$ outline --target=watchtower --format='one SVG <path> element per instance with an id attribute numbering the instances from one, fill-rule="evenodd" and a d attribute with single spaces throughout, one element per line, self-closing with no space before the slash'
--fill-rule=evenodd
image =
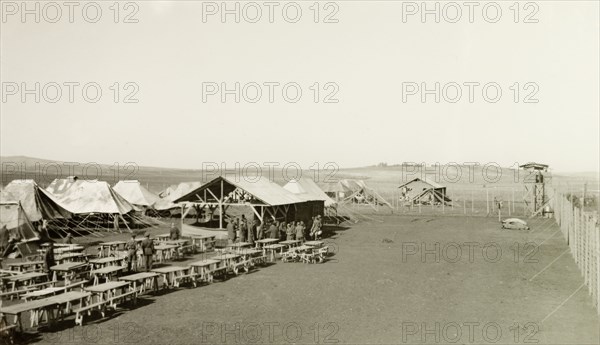
<path id="1" fill-rule="evenodd" d="M 551 176 L 548 170 L 549 165 L 531 162 L 520 166 L 526 173 L 523 179 L 523 182 L 525 190 L 524 200 L 526 207 L 526 214 L 533 216 L 543 213 L 543 209 L 548 200 L 545 187 L 545 184 L 550 182 Z"/>

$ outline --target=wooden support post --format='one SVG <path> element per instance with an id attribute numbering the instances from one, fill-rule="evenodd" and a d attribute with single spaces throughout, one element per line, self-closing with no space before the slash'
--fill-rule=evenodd
<path id="1" fill-rule="evenodd" d="M 486 205 L 487 215 L 491 214 L 490 213 L 489 202 L 489 190 L 487 186 L 486 187 Z"/>
<path id="2" fill-rule="evenodd" d="M 442 213 L 445 214 L 445 190 L 443 190 L 442 197 Z M 434 189 L 434 193 L 435 195 L 435 191 Z"/>
<path id="3" fill-rule="evenodd" d="M 183 229 L 184 219 L 185 204 L 182 203 L 180 207 L 181 215 L 180 220 L 181 224 L 181 228 L 179 229 Z"/>
<path id="4" fill-rule="evenodd" d="M 513 187 L 512 192 L 512 212 L 515 212 L 515 191 Z"/>
<path id="5" fill-rule="evenodd" d="M 472 189 L 471 191 L 471 212 L 473 215 L 474 211 L 474 193 Z"/>
<path id="6" fill-rule="evenodd" d="M 498 207 L 498 221 L 501 222 L 501 209 L 502 208 Z"/>
<path id="7" fill-rule="evenodd" d="M 430 201 L 432 212 L 434 209 L 434 204 L 436 199 L 435 197 L 435 193 L 434 189 L 430 189 L 432 190 L 429 192 L 433 193 L 431 195 L 431 203 Z"/>
<path id="8" fill-rule="evenodd" d="M 224 190 L 224 185 L 223 179 L 221 179 L 220 184 L 220 189 L 219 208 L 219 214 L 220 212 L 219 219 L 219 226 L 222 230 L 223 228 L 223 210 Z"/>
<path id="9" fill-rule="evenodd" d="M 596 295 L 597 301 L 596 306 L 598 311 L 598 315 L 600 315 L 600 232 L 595 229 L 594 228 L 594 233 L 596 237 L 595 243 L 596 249 L 595 251 L 596 255 L 596 272 L 595 270 L 596 278 Z"/>

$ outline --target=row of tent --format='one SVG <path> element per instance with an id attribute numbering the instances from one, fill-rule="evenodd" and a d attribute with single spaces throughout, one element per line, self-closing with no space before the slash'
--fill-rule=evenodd
<path id="1" fill-rule="evenodd" d="M 346 203 L 350 202 L 363 203 L 373 205 L 383 205 L 392 208 L 391 204 L 378 193 L 367 185 L 363 180 L 343 179 L 336 182 L 327 184 L 324 189 L 325 193 L 334 198 L 337 202 Z"/>
<path id="2" fill-rule="evenodd" d="M 127 214 L 133 211 L 142 211 L 148 209 L 160 211 L 179 208 L 181 202 L 186 202 L 203 184 L 199 182 L 185 182 L 169 187 L 158 195 L 151 192 L 138 181 L 120 181 L 112 187 L 107 182 L 94 180 L 83 180 L 76 177 L 70 177 L 63 179 L 56 179 L 44 190 L 33 180 L 14 180 L 0 191 L 0 203 L 5 211 L 19 203 L 30 222 L 35 222 L 42 220 L 67 219 L 74 215 L 97 214 Z M 278 200 L 264 203 L 290 204 L 308 201 L 323 201 L 325 207 L 330 208 L 353 198 L 359 197 L 389 205 L 382 197 L 360 180 L 343 180 L 327 185 L 322 189 L 311 179 L 303 177 L 297 180 L 292 180 L 283 186 L 261 179 L 268 183 L 258 183 L 254 181 L 233 181 L 237 186 L 258 198 L 269 198 Z M 19 217 L 2 217 L 0 225 L 5 225 L 9 228 L 13 227 L 8 220 Z"/>
<path id="3" fill-rule="evenodd" d="M 75 177 L 69 177 L 64 179 L 56 179 L 45 189 L 41 188 L 34 180 L 15 180 L 11 182 L 0 191 L 0 203 L 6 211 L 8 206 L 20 203 L 30 222 L 36 222 L 41 220 L 64 219 L 70 218 L 74 214 L 126 214 L 132 211 L 141 211 L 147 209 L 162 211 L 181 207 L 176 202 L 189 193 L 203 185 L 199 182 L 184 182 L 169 188 L 157 195 L 149 191 L 138 180 L 120 181 L 112 187 L 105 181 L 89 180 L 82 180 Z M 298 180 L 292 180 L 277 192 L 281 194 L 288 193 L 296 195 L 303 201 L 317 199 L 323 200 L 327 208 L 332 206 L 336 203 L 331 199 L 310 179 L 304 178 Z M 250 189 L 258 184 L 254 183 L 246 183 L 245 188 Z M 6 220 L 11 217 L 1 217 Z M 11 224 L 0 224 L 9 226 Z"/>
<path id="4" fill-rule="evenodd" d="M 71 214 L 126 214 L 132 211 L 142 211 L 146 209 L 153 209 L 159 211 L 168 210 L 181 207 L 177 203 L 190 200 L 188 194 L 196 192 L 203 184 L 199 182 L 184 182 L 169 187 L 158 195 L 151 192 L 136 180 L 120 181 L 112 187 L 106 182 L 94 180 L 82 180 L 75 177 L 69 177 L 65 179 L 55 179 L 46 189 L 40 188 L 34 180 L 15 180 L 8 184 L 0 193 L 0 203 L 5 204 L 20 202 L 30 221 L 34 222 L 44 219 L 54 219 L 69 218 Z M 311 178 L 304 177 L 297 180 L 291 180 L 281 188 L 276 184 L 271 182 L 263 184 L 252 181 L 238 181 L 237 186 L 261 199 L 268 189 L 268 195 L 284 196 L 292 193 L 298 200 L 287 198 L 282 202 L 290 204 L 302 201 L 323 201 L 326 208 L 349 202 L 359 202 L 390 206 L 392 205 L 362 180 L 343 179 L 333 183 L 324 184 L 321 189 Z M 401 185 L 402 196 L 407 200 L 417 200 L 432 199 L 440 201 L 450 201 L 446 194 L 446 188 L 426 178 L 416 178 Z"/>

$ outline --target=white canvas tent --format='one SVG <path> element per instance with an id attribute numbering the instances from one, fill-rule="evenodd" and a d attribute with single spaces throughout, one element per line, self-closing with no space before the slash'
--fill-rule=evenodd
<path id="1" fill-rule="evenodd" d="M 107 182 L 94 180 L 78 180 L 59 197 L 59 201 L 70 211 L 75 214 L 89 214 L 93 213 L 104 214 L 126 214 L 135 209 L 133 205 L 111 188 Z"/>
<path id="2" fill-rule="evenodd" d="M 7 192 L 3 191 L 0 195 L 0 256 L 7 248 L 11 237 L 17 240 L 17 247 L 22 255 L 27 255 L 34 254 L 36 249 L 38 249 L 37 241 L 41 238 L 30 221 L 20 203 L 14 200 L 13 196 Z"/>
<path id="3" fill-rule="evenodd" d="M 46 187 L 46 191 L 47 191 L 54 195 L 58 195 L 62 194 L 67 190 L 78 180 L 78 176 L 69 176 L 69 177 L 62 179 L 58 179 L 60 178 L 55 179 Z"/>
<path id="4" fill-rule="evenodd" d="M 0 229 L 7 229 L 9 233 L 4 233 L 0 234 L 1 242 L 4 242 L 4 237 L 10 235 L 18 239 L 26 240 L 39 239 L 39 235 L 30 221 L 20 203 L 14 200 L 9 200 L 10 196 L 11 195 L 5 194 L 0 198 Z"/>
<path id="5" fill-rule="evenodd" d="M 117 183 L 112 187 L 115 191 L 133 205 L 145 207 L 151 207 L 159 200 L 158 196 L 152 193 L 143 186 L 141 184 L 138 180 L 124 180 Z"/>
<path id="6" fill-rule="evenodd" d="M 158 210 L 165 210 L 178 207 L 170 201 L 161 198 L 147 189 L 137 180 L 125 180 L 123 181 L 119 181 L 113 188 L 114 190 L 129 202 L 135 206 L 143 208 L 150 208 Z"/>
<path id="7" fill-rule="evenodd" d="M 421 178 L 417 177 L 399 186 L 400 192 L 400 200 L 416 204 L 440 204 L 442 203 L 449 204 L 452 200 L 447 196 L 446 187 L 441 185 L 434 181 L 426 177 Z"/>
<path id="8" fill-rule="evenodd" d="M 201 208 L 208 207 L 217 209 L 219 217 L 219 228 L 223 228 L 226 210 L 232 206 L 242 206 L 248 208 L 262 223 L 267 216 L 274 218 L 280 217 L 285 218 L 289 213 L 293 213 L 297 216 L 301 214 L 308 220 L 311 216 L 302 212 L 309 212 L 307 202 L 275 183 L 265 178 L 249 181 L 243 179 L 236 181 L 223 176 L 219 176 L 173 201 L 187 205 L 194 205 Z M 181 217 L 185 218 L 186 212 Z"/>
<path id="9" fill-rule="evenodd" d="M 159 194 L 161 198 L 168 201 L 173 202 L 178 199 L 192 191 L 202 186 L 202 182 L 182 182 L 177 185 L 173 185 L 169 187 Z"/>
<path id="10" fill-rule="evenodd" d="M 356 201 L 368 204 L 372 206 L 374 205 L 383 205 L 388 207 L 393 210 L 393 208 L 390 203 L 386 200 L 373 189 L 368 186 L 363 180 L 343 179 L 338 182 L 339 187 L 344 190 L 345 197 L 339 202 L 349 202 Z"/>
<path id="11" fill-rule="evenodd" d="M 298 180 L 294 179 L 290 180 L 283 188 L 293 193 L 303 199 L 307 201 L 323 201 L 325 207 L 331 207 L 335 206 L 336 202 L 327 195 L 312 179 L 306 177 L 302 177 Z"/>
<path id="12" fill-rule="evenodd" d="M 66 219 L 71 217 L 71 212 L 60 202 L 58 198 L 38 186 L 36 181 L 27 179 L 29 180 L 13 180 L 3 189 L 2 193 L 5 200 L 11 200 L 14 202 L 19 202 L 27 215 L 29 221 L 36 222 L 41 220 Z"/>

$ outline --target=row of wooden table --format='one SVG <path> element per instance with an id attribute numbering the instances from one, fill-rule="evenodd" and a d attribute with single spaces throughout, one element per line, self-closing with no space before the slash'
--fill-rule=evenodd
<path id="1" fill-rule="evenodd" d="M 206 235 L 192 235 L 176 240 L 170 240 L 170 234 L 161 234 L 156 236 L 155 241 L 157 244 L 155 248 L 160 248 L 160 250 L 166 249 L 170 250 L 184 246 L 191 242 L 191 248 L 194 253 L 207 251 L 212 247 L 214 247 L 214 243 L 216 236 Z M 108 242 L 99 243 L 99 257 L 107 257 L 116 255 L 125 250 L 126 241 L 112 241 Z M 138 243 L 144 239 L 140 237 L 135 239 Z"/>
<path id="2" fill-rule="evenodd" d="M 120 277 L 116 280 L 107 282 L 100 284 L 82 287 L 82 291 L 70 291 L 43 298 L 36 298 L 35 294 L 40 297 L 48 295 L 49 290 L 51 292 L 63 289 L 62 287 L 53 287 L 36 291 L 36 293 L 29 295 L 25 302 L 5 307 L 0 307 L 0 313 L 6 323 L 6 316 L 14 316 L 14 324 L 18 324 L 22 332 L 23 329 L 21 315 L 26 312 L 30 312 L 30 327 L 36 327 L 42 319 L 50 325 L 58 318 L 72 313 L 75 305 L 82 307 L 95 303 L 101 303 L 110 301 L 115 297 L 128 292 L 134 293 L 136 295 L 145 293 L 149 289 L 156 291 L 158 288 L 158 278 L 161 273 L 151 272 L 142 272 L 134 274 Z M 116 306 L 113 302 L 110 306 L 114 307 Z M 32 273 L 25 273 L 22 275 L 29 275 Z"/>
<path id="3" fill-rule="evenodd" d="M 119 276 L 126 268 L 123 261 L 125 257 L 104 257 L 83 262 L 66 262 L 52 267 L 52 281 L 56 282 L 62 276 L 64 287 L 52 286 L 26 294 L 25 302 L 5 307 L 0 307 L 0 312 L 4 317 L 12 315 L 22 329 L 21 314 L 29 310 L 31 326 L 37 326 L 41 318 L 50 323 L 56 319 L 72 312 L 73 305 L 77 303 L 81 306 L 91 305 L 95 303 L 103 305 L 107 303 L 112 306 L 116 303 L 114 298 L 124 294 L 142 294 L 149 290 L 157 290 L 159 278 L 163 280 L 163 288 L 178 287 L 180 282 L 187 279 L 195 284 L 199 281 L 204 282 L 212 282 L 215 276 L 221 275 L 225 276 L 232 271 L 237 274 L 239 269 L 247 269 L 267 257 L 275 261 L 278 250 L 282 254 L 287 247 L 299 250 L 315 248 L 323 245 L 322 241 L 308 241 L 301 245 L 299 241 L 284 241 L 280 242 L 276 239 L 257 240 L 254 249 L 250 243 L 236 243 L 229 246 L 234 251 L 221 253 L 210 258 L 193 262 L 186 266 L 170 266 L 157 268 L 149 272 L 142 272 L 123 276 Z M 19 282 L 29 285 L 48 278 L 48 274 L 37 272 L 20 273 L 2 277 L 2 279 L 12 284 L 12 289 L 16 289 Z M 85 287 L 81 286 L 82 290 L 59 293 L 79 278 L 89 273 L 93 284 Z M 35 267 L 39 262 L 26 262 L 14 267 Z"/>

